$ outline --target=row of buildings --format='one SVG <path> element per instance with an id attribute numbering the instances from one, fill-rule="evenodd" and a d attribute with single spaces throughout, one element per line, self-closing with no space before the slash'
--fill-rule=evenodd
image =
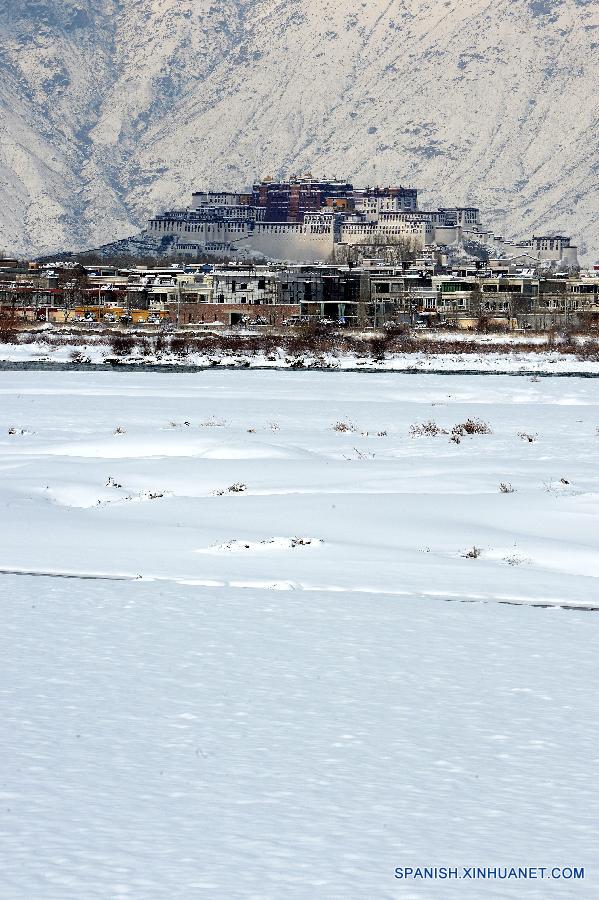
<path id="1" fill-rule="evenodd" d="M 429 247 L 458 247 L 471 243 L 488 256 L 510 256 L 526 267 L 547 261 L 569 269 L 578 266 L 577 249 L 565 235 L 536 235 L 524 241 L 514 242 L 492 232 L 482 224 L 480 209 L 473 207 L 456 207 L 428 210 L 419 208 L 417 189 L 403 186 L 356 188 L 347 181 L 314 179 L 309 173 L 286 181 L 264 179 L 247 192 L 207 191 L 193 193 L 189 208 L 161 213 L 149 221 L 146 234 L 176 256 L 191 258 L 206 252 L 298 262 L 346 261 L 352 257 L 352 248 L 362 248 L 365 257 L 373 246 L 396 244 L 417 252 Z"/>
<path id="2" fill-rule="evenodd" d="M 179 326 L 291 326 L 318 321 L 335 326 L 362 328 L 403 324 L 476 328 L 484 322 L 491 327 L 544 329 L 563 326 L 599 327 L 599 268 L 574 275 L 541 276 L 530 270 L 516 270 L 507 264 L 488 267 L 479 262 L 440 266 L 433 256 L 422 256 L 410 267 L 390 265 L 379 259 L 366 260 L 362 266 L 315 264 L 272 264 L 172 265 L 165 268 L 27 264 L 12 260 L 0 260 L 0 319 L 64 322 L 90 321 L 160 324 L 165 319 Z"/>

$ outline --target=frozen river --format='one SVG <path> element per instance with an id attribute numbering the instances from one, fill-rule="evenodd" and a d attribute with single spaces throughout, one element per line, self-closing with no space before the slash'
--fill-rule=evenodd
<path id="1" fill-rule="evenodd" d="M 273 372 L 202 372 L 189 375 L 127 372 L 4 372 L 0 379 L 0 590 L 2 594 L 0 864 L 3 900 L 107 898 L 245 900 L 413 898 L 591 898 L 597 894 L 596 709 L 598 606 L 599 402 L 593 380 Z M 585 867 L 585 879 L 398 881 L 395 868 L 416 867 Z M 471 435 L 456 427 L 470 420 L 486 425 Z"/>

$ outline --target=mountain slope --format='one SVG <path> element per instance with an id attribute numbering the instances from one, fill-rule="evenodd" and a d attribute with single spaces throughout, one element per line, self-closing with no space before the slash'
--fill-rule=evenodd
<path id="1" fill-rule="evenodd" d="M 575 236 L 582 250 L 599 248 L 597 62 L 599 9 L 593 0 L 472 0 L 467 5 L 457 0 L 375 0 L 349 5 L 343 0 L 329 0 L 326 9 L 314 0 L 40 0 L 21 0 L 18 10 L 0 8 L 0 104 L 2 123 L 0 154 L 0 246 L 15 253 L 96 245 L 135 231 L 158 209 L 187 204 L 189 191 L 211 185 L 242 187 L 259 175 L 306 171 L 343 175 L 358 183 L 400 181 L 418 186 L 426 203 L 471 202 L 489 211 L 488 223 L 515 238 L 534 230 L 562 230 Z"/>

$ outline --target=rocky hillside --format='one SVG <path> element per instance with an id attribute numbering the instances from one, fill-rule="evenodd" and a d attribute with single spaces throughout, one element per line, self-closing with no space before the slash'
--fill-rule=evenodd
<path id="1" fill-rule="evenodd" d="M 247 186 L 255 176 L 306 171 L 349 177 L 356 183 L 400 181 L 418 186 L 427 203 L 471 202 L 494 212 L 486 220 L 514 238 L 536 230 L 560 230 L 573 235 L 593 259 L 599 251 L 598 149 L 599 5 L 593 0 L 372 0 L 350 4 L 343 0 L 114 0 L 21 0 L 0 5 L 0 249 L 24 253 L 93 246 L 136 232 L 150 213 L 187 203 L 189 191 L 213 184 L 233 188 Z"/>

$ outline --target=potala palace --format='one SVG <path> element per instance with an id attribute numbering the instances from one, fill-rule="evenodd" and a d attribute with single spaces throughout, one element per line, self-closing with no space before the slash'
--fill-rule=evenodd
<path id="1" fill-rule="evenodd" d="M 487 229 L 482 222 L 480 210 L 475 207 L 456 207 L 427 210 L 419 208 L 417 188 L 400 186 L 355 188 L 351 183 L 337 180 L 317 180 L 308 174 L 282 181 L 265 178 L 248 192 L 206 191 L 193 193 L 191 205 L 187 209 L 164 212 L 151 219 L 148 226 L 149 235 L 159 239 L 175 254 L 192 257 L 201 252 L 236 254 L 242 256 L 261 255 L 267 259 L 306 262 L 342 260 L 350 247 L 398 244 L 417 251 L 430 247 L 461 247 L 470 242 L 490 256 L 509 256 L 517 259 L 521 266 L 536 265 L 544 261 L 570 268 L 577 266 L 577 248 L 571 245 L 569 237 L 549 234 L 535 235 L 524 241 L 512 241 Z"/>

